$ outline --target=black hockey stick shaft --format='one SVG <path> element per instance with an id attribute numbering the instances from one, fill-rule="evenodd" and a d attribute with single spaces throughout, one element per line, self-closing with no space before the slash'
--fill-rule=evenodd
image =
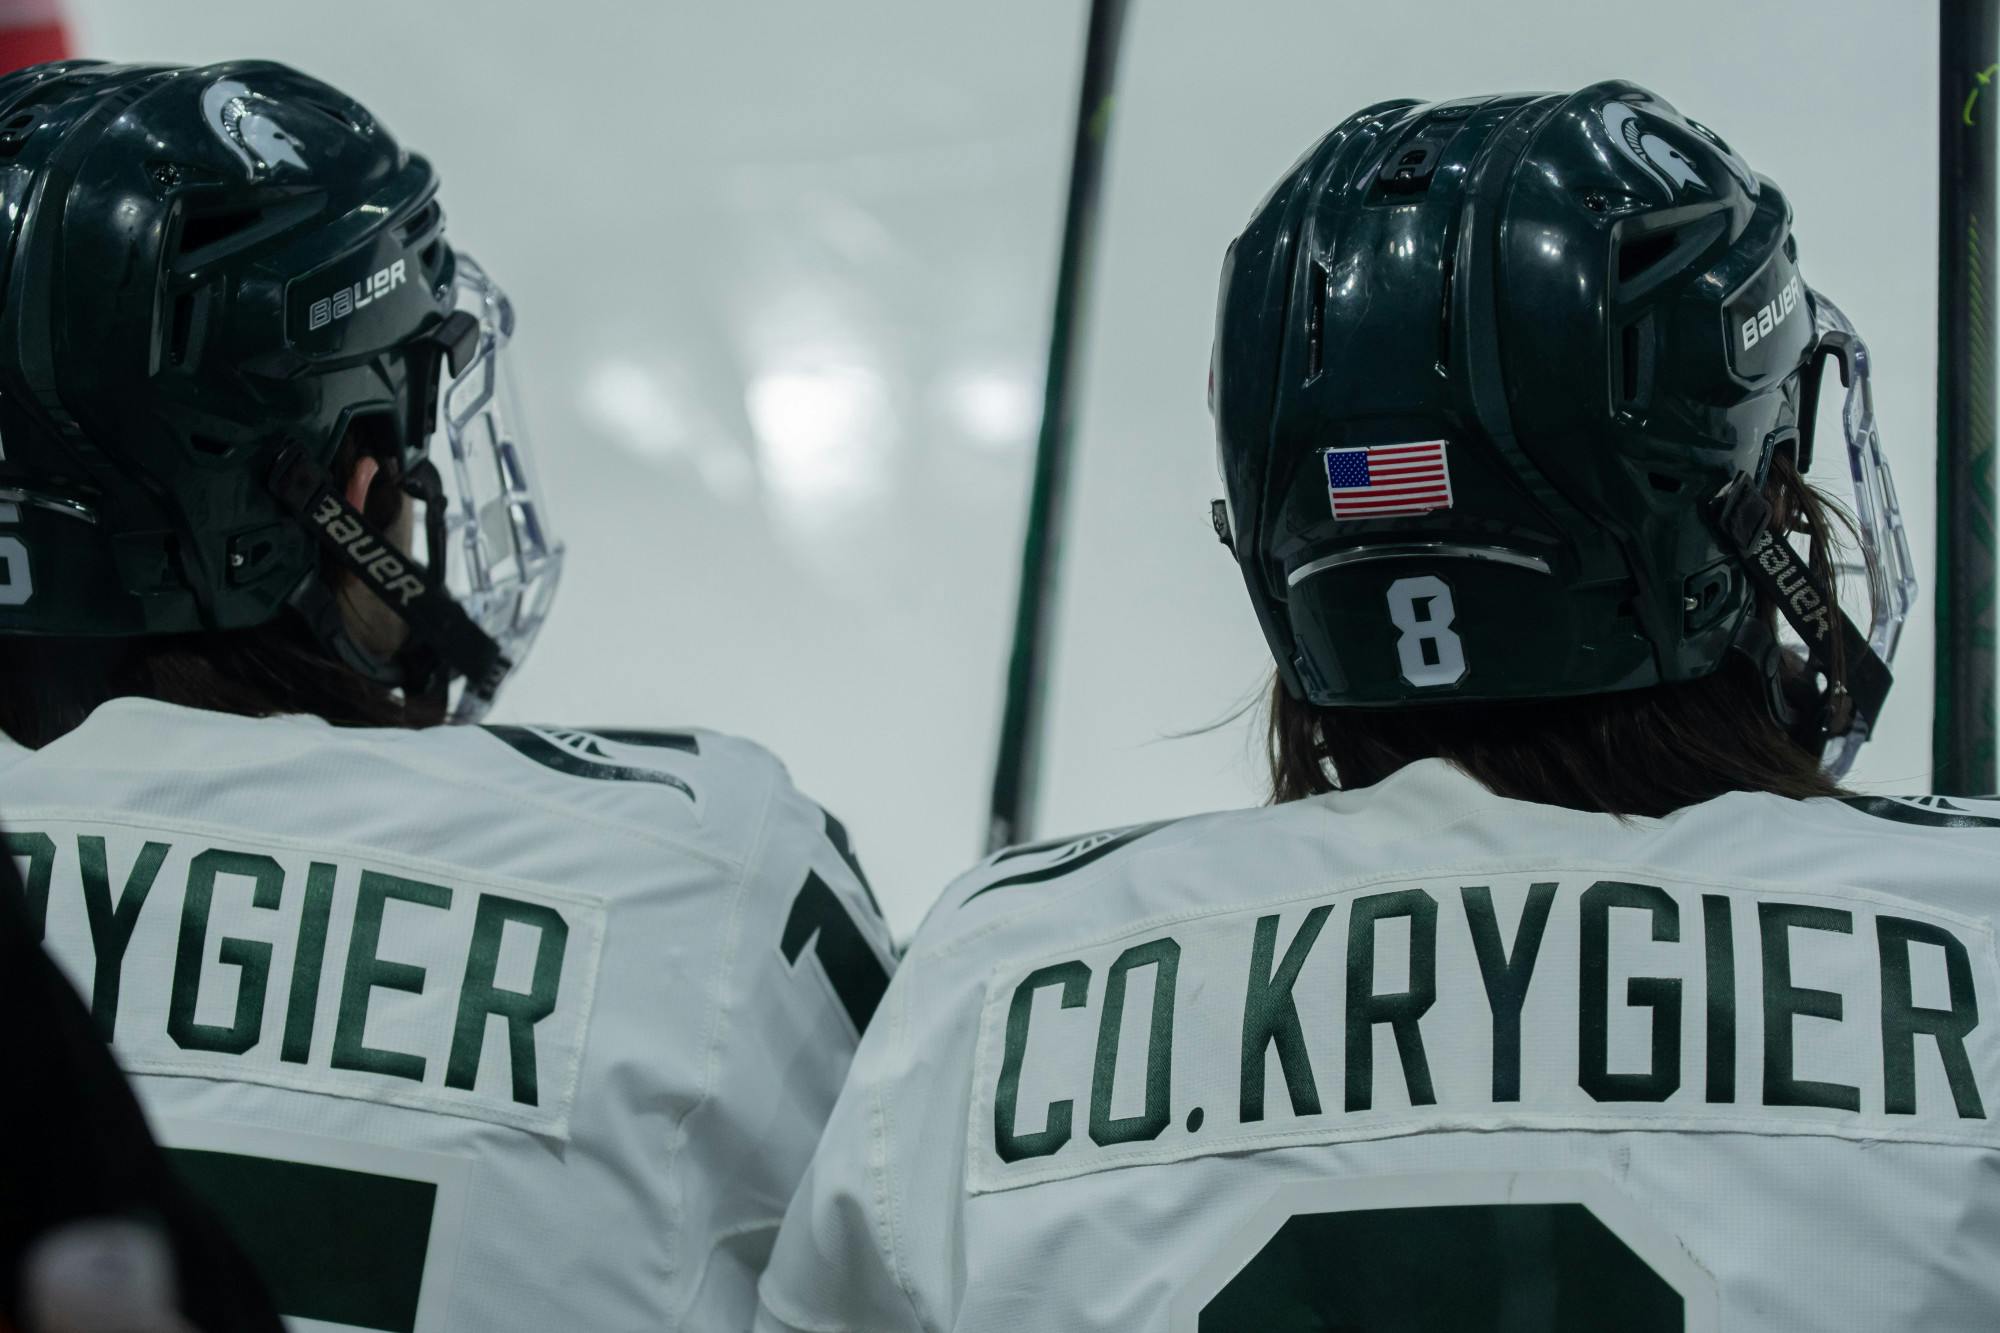
<path id="1" fill-rule="evenodd" d="M 1995 644 L 1996 553 L 1995 532 L 1994 399 L 1992 326 L 2000 254 L 1995 254 L 1996 136 L 2000 136 L 2000 45 L 2000 0 L 1940 0 L 1939 298 L 1937 500 L 1939 522 L 1935 614 L 1937 627 L 1933 737 L 1933 788 L 1940 794 L 1988 794 L 1996 783 Z"/>
<path id="2" fill-rule="evenodd" d="M 988 831 L 988 850 L 1024 840 L 1030 834 L 1039 776 L 1066 496 L 1071 469 L 1073 427 L 1100 208 L 1101 186 L 1112 115 L 1115 71 L 1127 0 L 1092 0 L 1053 312 L 1043 408 L 1035 461 Z"/>

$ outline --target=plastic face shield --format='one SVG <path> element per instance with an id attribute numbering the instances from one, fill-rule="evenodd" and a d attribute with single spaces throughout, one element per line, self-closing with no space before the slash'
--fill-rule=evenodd
<path id="1" fill-rule="evenodd" d="M 456 254 L 456 309 L 478 319 L 477 342 L 455 370 L 446 365 L 440 385 L 440 423 L 448 457 L 439 457 L 435 434 L 431 452 L 441 484 L 442 560 L 446 588 L 478 627 L 493 638 L 516 669 L 522 663 L 546 617 L 561 573 L 564 549 L 549 527 L 547 507 L 528 456 L 522 422 L 506 367 L 515 317 L 507 297 L 476 262 L 462 252 Z M 492 700 L 456 682 L 449 715 L 452 722 L 475 722 Z"/>
<path id="2" fill-rule="evenodd" d="M 1809 288 L 1819 343 L 1802 407 L 1814 415 L 1816 444 L 1805 479 L 1846 506 L 1855 520 L 1855 542 L 1838 544 L 1831 554 L 1843 610 L 1857 626 L 1863 627 L 1868 642 L 1884 663 L 1892 665 L 1903 627 L 1915 603 L 1918 583 L 1889 465 L 1881 446 L 1874 417 L 1868 348 L 1845 315 L 1822 294 Z M 1844 450 L 1832 449 L 1832 431 L 1821 429 L 1831 411 L 1820 410 L 1819 385 L 1829 359 L 1838 362 L 1845 393 L 1839 412 Z M 1847 773 L 1867 735 L 1868 720 L 1857 717 L 1855 726 L 1845 734 L 1830 738 L 1823 755 L 1823 767 L 1836 778 Z M 1804 652 L 1787 630 L 1780 636 L 1786 647 Z"/>

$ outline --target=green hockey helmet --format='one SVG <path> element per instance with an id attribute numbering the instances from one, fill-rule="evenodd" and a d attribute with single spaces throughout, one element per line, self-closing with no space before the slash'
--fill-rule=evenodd
<path id="1" fill-rule="evenodd" d="M 513 318 L 504 296 L 472 261 L 445 242 L 435 173 L 347 95 L 278 63 L 240 62 L 198 68 L 76 62 L 37 66 L 0 79 L 0 611 L 0 633 L 123 637 L 252 627 L 295 612 L 329 652 L 356 670 L 413 693 L 445 694 L 463 680 L 455 715 L 476 715 L 539 628 L 561 562 L 509 411 L 502 365 Z M 422 513 L 427 553 L 404 553 L 345 501 L 328 467 L 357 424 L 394 457 Z M 379 660 L 348 638 L 321 570 L 329 562 L 353 572 L 412 627 L 408 647 L 393 661 Z M 440 422 L 451 452 L 443 470 L 429 456 Z"/>
<path id="2" fill-rule="evenodd" d="M 1636 85 L 1606 81 L 1575 93 L 1379 103 L 1342 122 L 1284 175 L 1224 258 L 1210 396 L 1227 499 L 1216 504 L 1215 527 L 1236 556 L 1286 689 L 1318 706 L 1385 707 L 1580 696 L 1701 678 L 1738 652 L 1763 671 L 1773 712 L 1801 742 L 1842 768 L 1877 715 L 1890 681 L 1886 664 L 1915 588 L 1868 407 L 1865 352 L 1835 308 L 1802 283 L 1786 197 L 1711 132 Z M 1849 382 L 1849 449 L 1877 618 L 1868 637 L 1857 632 L 1773 522 L 1762 488 L 1780 452 L 1809 468 L 1819 376 L 1831 357 Z M 1798 644 L 1791 656 L 1753 612 L 1759 592 L 1783 612 Z"/>

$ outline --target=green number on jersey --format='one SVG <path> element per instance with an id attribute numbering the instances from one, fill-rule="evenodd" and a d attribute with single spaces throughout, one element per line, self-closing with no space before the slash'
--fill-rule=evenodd
<path id="1" fill-rule="evenodd" d="M 1294 1216 L 1200 1312 L 1200 1333 L 1232 1333 L 1251 1329 L 1280 1333 L 1351 1329 L 1377 1333 L 1583 1333 L 1614 1327 L 1625 1333 L 1683 1333 L 1684 1300 L 1582 1204 L 1562 1203 L 1394 1208 Z"/>
<path id="2" fill-rule="evenodd" d="M 1656 1218 L 1602 1176 L 1590 1171 L 1520 1171 L 1304 1179 L 1278 1188 L 1190 1276 L 1173 1299 L 1172 1333 L 1348 1333 L 1650 1333 L 1715 1333 L 1721 1323 L 1715 1278 Z"/>
<path id="3" fill-rule="evenodd" d="M 890 974 L 833 889 L 818 874 L 811 871 L 793 903 L 784 927 L 780 947 L 787 964 L 795 968 L 809 944 L 857 1035 L 865 1031 L 887 987 Z"/>
<path id="4" fill-rule="evenodd" d="M 291 1319 L 311 1319 L 319 1326 L 415 1333 L 431 1235 L 436 1186 L 429 1182 L 219 1151 L 170 1149 L 168 1154 L 190 1190 L 218 1216 L 258 1271 L 281 1313 Z"/>

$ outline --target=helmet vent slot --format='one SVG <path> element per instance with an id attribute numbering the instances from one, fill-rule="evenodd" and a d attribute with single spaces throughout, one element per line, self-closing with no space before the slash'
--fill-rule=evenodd
<path id="1" fill-rule="evenodd" d="M 184 220 L 180 242 L 181 253 L 189 254 L 206 250 L 219 245 L 257 226 L 265 218 L 264 209 L 252 208 L 215 213 L 191 215 Z"/>
<path id="2" fill-rule="evenodd" d="M 1324 261 L 1317 259 L 1309 267 L 1309 284 L 1307 318 L 1306 378 L 1309 382 L 1321 374 L 1324 364 L 1324 330 L 1326 301 L 1332 276 Z"/>
<path id="3" fill-rule="evenodd" d="M 1621 284 L 1633 282 L 1648 272 L 1669 256 L 1675 248 L 1680 235 L 1677 230 L 1666 230 L 1629 238 L 1622 238 L 1618 250 L 1617 259 L 1618 279 Z"/>
<path id="4" fill-rule="evenodd" d="M 0 159 L 8 159 L 18 156 L 38 122 L 40 113 L 35 110 L 25 110 L 16 113 L 0 123 Z"/>
<path id="5" fill-rule="evenodd" d="M 210 436 L 194 434 L 189 437 L 190 446 L 199 452 L 213 456 L 218 456 L 228 453 L 232 446 L 227 442 Z"/>
<path id="6" fill-rule="evenodd" d="M 186 360 L 192 333 L 197 292 L 185 292 L 175 299 L 172 315 L 167 359 L 170 364 L 176 366 L 182 365 Z"/>
<path id="7" fill-rule="evenodd" d="M 1448 373 L 1451 362 L 1452 316 L 1455 276 L 1455 230 L 1447 233 L 1442 263 L 1437 367 L 1441 373 Z"/>
<path id="8" fill-rule="evenodd" d="M 1377 182 L 1378 190 L 1391 193 L 1419 193 L 1427 190 L 1441 155 L 1441 143 L 1424 139 L 1411 139 L 1393 151 L 1378 173 Z"/>
<path id="9" fill-rule="evenodd" d="M 1704 216 L 1672 226 L 1641 232 L 1629 224 L 1619 229 L 1615 261 L 1615 298 L 1621 301 L 1634 301 L 1677 275 L 1691 275 L 1693 266 L 1725 233 L 1728 219 L 1722 211 L 1712 211 Z"/>
<path id="10" fill-rule="evenodd" d="M 1617 372 L 1617 406 L 1627 408 L 1642 406 L 1650 399 L 1654 376 L 1655 347 L 1653 315 L 1649 312 L 1624 326 L 1620 332 Z"/>
<path id="11" fill-rule="evenodd" d="M 401 226 L 400 231 L 405 244 L 415 241 L 437 224 L 441 211 L 439 206 L 434 200 L 428 203 Z"/>
<path id="12" fill-rule="evenodd" d="M 351 133 L 365 132 L 364 127 L 351 115 L 345 110 L 325 102 L 308 100 L 305 104 L 333 121 Z"/>

